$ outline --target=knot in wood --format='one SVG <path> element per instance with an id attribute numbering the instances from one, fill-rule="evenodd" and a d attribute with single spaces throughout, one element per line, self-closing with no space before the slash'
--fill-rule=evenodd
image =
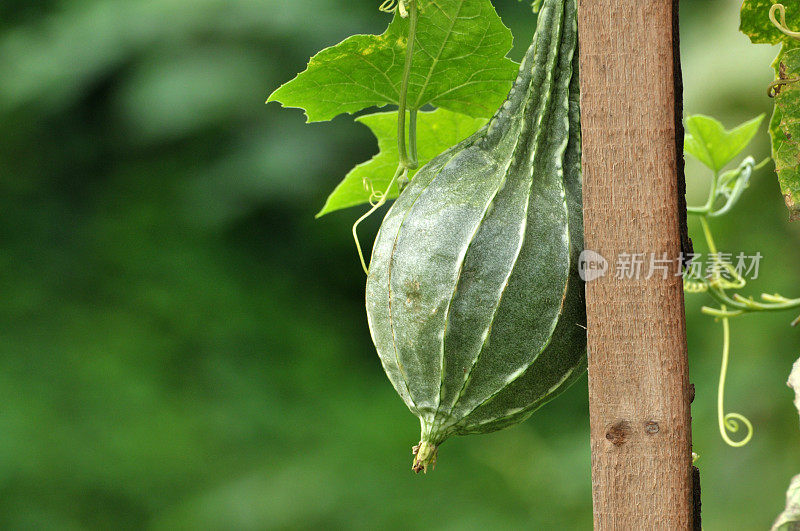
<path id="1" fill-rule="evenodd" d="M 660 429 L 659 424 L 655 421 L 649 421 L 645 423 L 645 432 L 651 435 L 658 433 Z"/>
<path id="2" fill-rule="evenodd" d="M 620 446 L 626 442 L 631 431 L 631 427 L 630 423 L 624 420 L 619 420 L 609 427 L 606 432 L 606 439 L 616 446 Z"/>

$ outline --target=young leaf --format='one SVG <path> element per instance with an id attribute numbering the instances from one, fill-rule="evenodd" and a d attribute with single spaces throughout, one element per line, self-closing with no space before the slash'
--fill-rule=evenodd
<path id="1" fill-rule="evenodd" d="M 419 7 L 418 30 L 408 93 L 408 109 L 419 109 L 428 104 L 475 117 L 490 117 L 503 101 L 517 72 L 517 65 L 505 56 L 512 46 L 512 35 L 502 22 L 489 0 L 417 0 Z M 311 59 L 306 70 L 274 92 L 267 101 L 278 101 L 285 107 L 304 108 L 309 122 L 329 120 L 342 113 L 353 113 L 369 107 L 397 104 L 402 80 L 409 20 L 396 13 L 386 32 L 381 35 L 356 35 L 320 52 Z"/>
<path id="2" fill-rule="evenodd" d="M 730 131 L 726 131 L 721 123 L 715 119 L 704 115 L 695 115 L 687 118 L 686 123 L 685 150 L 715 172 L 718 172 L 744 149 L 753 138 L 764 118 L 762 115 L 742 124 Z"/>
<path id="3" fill-rule="evenodd" d="M 379 153 L 370 160 L 355 167 L 334 190 L 317 216 L 322 216 L 331 212 L 369 202 L 372 190 L 383 193 L 391 180 L 398 163 L 397 141 L 397 111 L 367 115 L 355 119 L 369 127 L 378 140 Z M 483 126 L 488 120 L 481 118 L 473 118 L 441 109 L 430 112 L 418 112 L 417 132 L 419 149 L 419 168 L 445 150 L 463 140 Z M 396 198 L 399 193 L 395 183 L 386 199 Z"/>

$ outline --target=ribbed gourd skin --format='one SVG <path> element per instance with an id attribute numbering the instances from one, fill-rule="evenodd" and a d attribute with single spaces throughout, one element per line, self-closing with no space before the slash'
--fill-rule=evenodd
<path id="1" fill-rule="evenodd" d="M 536 33 L 507 99 L 487 126 L 431 161 L 419 171 L 385 216 L 373 249 L 366 289 L 366 304 L 371 334 L 386 374 L 411 411 L 420 418 L 422 434 L 413 468 L 420 471 L 435 463 L 438 446 L 450 435 L 489 432 L 520 422 L 579 378 L 586 369 L 586 322 L 584 290 L 578 271 L 578 259 L 583 245 L 576 0 L 545 0 L 538 18 Z"/>

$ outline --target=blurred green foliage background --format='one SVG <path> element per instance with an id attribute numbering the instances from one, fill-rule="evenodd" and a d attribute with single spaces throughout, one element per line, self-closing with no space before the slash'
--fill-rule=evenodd
<path id="1" fill-rule="evenodd" d="M 313 220 L 326 195 L 351 166 L 370 157 L 377 148 L 367 129 L 344 116 L 326 124 L 304 125 L 302 113 L 262 104 L 270 91 L 302 69 L 311 54 L 354 33 L 380 33 L 388 22 L 375 1 L 305 0 L 3 0 L 0 9 L 0 529 L 203 529 L 236 530 L 332 528 L 365 529 L 589 529 L 591 525 L 587 399 L 584 380 L 521 426 L 500 433 L 452 440 L 441 449 L 439 469 L 423 478 L 410 474 L 410 451 L 419 427 L 386 381 L 370 341 L 363 308 L 364 278 L 349 234 L 357 209 Z M 693 406 L 695 450 L 702 456 L 704 529 L 765 529 L 781 509 L 789 478 L 800 471 L 800 429 L 785 380 L 800 349 L 800 330 L 788 328 L 793 315 L 754 315 L 736 320 L 727 405 L 751 418 L 757 428 L 753 442 L 743 449 L 728 449 L 718 437 L 715 404 L 721 330 L 699 312 L 704 296 L 687 298 L 691 369 L 698 396 Z M 683 48 L 687 112 L 714 114 L 730 126 L 770 109 L 765 91 L 775 50 L 753 46 L 738 31 L 738 0 L 683 1 Z M 736 213 L 715 226 L 722 249 L 763 253 L 762 276 L 751 288 L 800 295 L 800 225 L 790 226 L 770 167 L 761 171 Z M 515 60 L 529 44 L 535 18 L 517 0 L 496 0 L 497 9 L 516 35 Z M 689 202 L 702 202 L 707 177 L 698 164 L 689 163 Z M 760 160 L 769 152 L 765 130 L 750 151 Z"/>

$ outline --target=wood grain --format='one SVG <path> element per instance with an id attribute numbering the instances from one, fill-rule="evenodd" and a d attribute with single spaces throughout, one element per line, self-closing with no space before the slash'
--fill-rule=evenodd
<path id="1" fill-rule="evenodd" d="M 679 196 L 676 109 L 676 81 L 674 60 L 673 0 L 581 0 L 579 11 L 585 231 L 586 247 L 608 259 L 608 274 L 586 284 L 589 350 L 589 383 L 593 492 L 595 529 L 632 530 L 649 529 L 692 530 L 692 487 L 689 388 L 682 281 L 676 274 L 681 250 L 681 202 Z M 626 254 L 644 253 L 641 277 L 617 279 L 616 265 Z M 659 272 L 647 279 L 651 254 L 673 260 L 669 276 Z"/>

